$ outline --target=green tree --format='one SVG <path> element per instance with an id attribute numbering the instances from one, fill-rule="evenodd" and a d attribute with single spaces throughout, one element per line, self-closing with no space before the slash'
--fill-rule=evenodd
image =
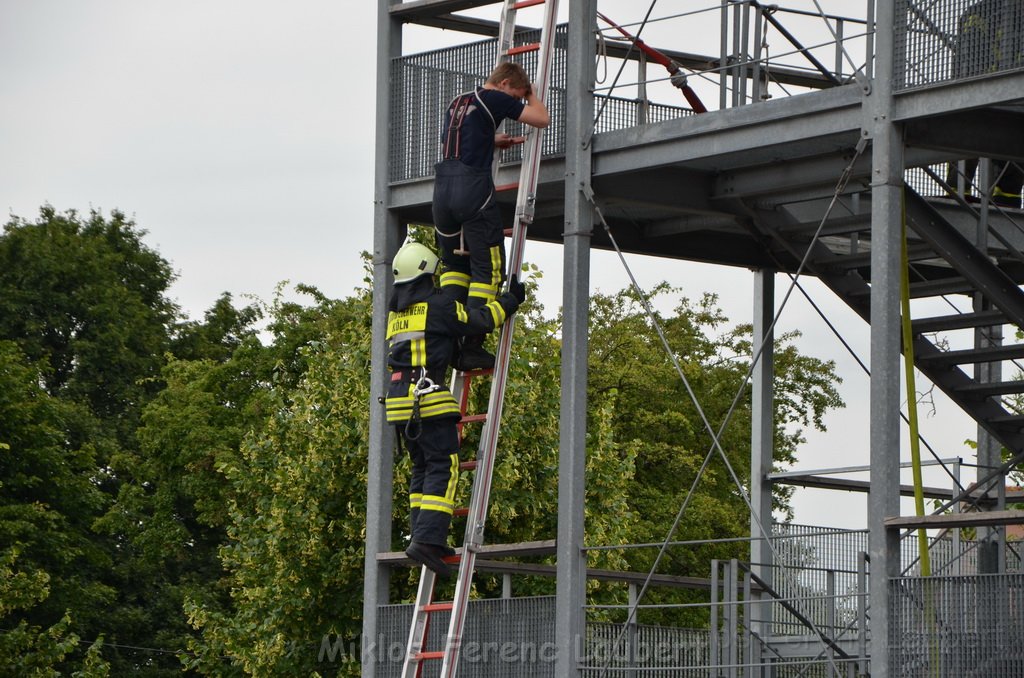
<path id="1" fill-rule="evenodd" d="M 153 616 L 180 620 L 180 607 L 168 615 L 145 579 L 132 576 L 144 568 L 128 547 L 125 534 L 95 530 L 96 522 L 115 503 L 122 479 L 115 470 L 117 460 L 137 452 L 136 432 L 143 407 L 162 387 L 159 376 L 178 311 L 165 295 L 173 276 L 169 263 L 142 242 L 144 233 L 129 219 L 116 210 L 106 217 L 94 210 L 85 216 L 44 206 L 35 221 L 12 217 L 0 235 L 0 341 L 6 342 L 4 358 L 21 389 L 3 390 L 12 397 L 0 427 L 11 426 L 19 438 L 11 443 L 12 454 L 0 464 L 6 510 L 18 512 L 5 524 L 23 544 L 19 561 L 29 571 L 36 566 L 51 577 L 47 596 L 22 615 L 42 629 L 58 622 L 67 610 L 77 633 L 88 639 L 104 636 L 111 641 L 102 649 L 119 675 L 150 666 L 154 653 L 139 654 L 122 646 L 152 647 L 160 635 L 137 621 L 136 610 L 148 609 Z M 78 651 L 72 660 L 87 662 Z"/>
<path id="2" fill-rule="evenodd" d="M 233 605 L 229 611 L 195 597 L 186 603 L 190 621 L 203 635 L 191 645 L 197 656 L 188 665 L 205 673 L 224 673 L 226 665 L 253 675 L 308 675 L 319 668 L 317 658 L 322 638 L 328 634 L 356 637 L 360 612 L 365 503 L 370 314 L 368 291 L 336 303 L 308 289 L 316 303 L 304 309 L 278 303 L 272 310 L 272 327 L 276 327 L 278 348 L 295 346 L 298 337 L 310 337 L 291 360 L 283 354 L 277 364 L 284 374 L 268 388 L 269 406 L 264 424 L 244 437 L 237 458 L 224 457 L 217 466 L 232 486 L 227 508 L 229 541 L 219 551 L 226 571 Z M 342 665 L 339 675 L 351 675 L 352 665 Z"/>
<path id="3" fill-rule="evenodd" d="M 40 372 L 31 365 L 13 342 L 0 341 L 0 545 L 0 626 L 0 674 L 44 676 L 57 675 L 58 668 L 67 668 L 66 658 L 77 651 L 81 632 L 92 633 L 100 611 L 113 597 L 114 592 L 100 581 L 100 574 L 109 564 L 108 558 L 88 537 L 88 522 L 105 502 L 102 494 L 89 478 L 94 469 L 94 453 L 87 440 L 91 421 L 83 409 L 51 397 L 40 386 Z M 102 664 L 95 655 L 90 661 L 97 671 Z M 97 654 L 102 643 L 93 646 L 92 655 Z"/>
<path id="4" fill-rule="evenodd" d="M 645 309 L 631 289 L 612 295 L 595 295 L 591 303 L 589 394 L 592 403 L 609 403 L 614 406 L 613 435 L 619 444 L 633 450 L 636 457 L 636 477 L 622 488 L 638 521 L 629 541 L 643 544 L 664 540 L 708 452 L 713 456 L 696 487 L 673 541 L 745 537 L 749 532 L 748 509 L 718 450 L 712 450 L 712 437 L 670 359 Z M 716 435 L 728 414 L 729 422 L 718 439 L 745 491 L 749 488 L 750 412 L 749 385 L 744 383 L 752 356 L 749 325 L 729 326 L 713 295 L 706 294 L 695 302 L 682 296 L 671 314 L 655 313 L 671 349 Z M 796 333 L 777 338 L 775 368 L 775 459 L 779 465 L 791 462 L 807 426 L 823 427 L 822 418 L 827 409 L 841 406 L 833 363 L 802 355 L 793 345 Z M 746 544 L 741 541 L 668 549 L 660 571 L 676 575 L 707 576 L 709 561 L 714 558 L 747 558 Z M 631 569 L 645 572 L 651 567 L 657 550 L 632 551 L 628 558 Z M 679 291 L 663 283 L 650 292 L 652 302 L 679 296 Z M 699 596 L 670 593 L 666 601 L 686 602 Z M 778 509 L 788 512 L 787 494 L 776 495 Z M 684 615 L 688 623 L 699 623 L 690 615 Z"/>
<path id="5" fill-rule="evenodd" d="M 84 403 L 123 440 L 129 438 L 142 405 L 159 387 L 148 378 L 157 377 L 177 310 L 164 294 L 174 277 L 167 262 L 142 242 L 143 232 L 121 213 L 114 210 L 108 220 L 95 210 L 85 219 L 72 210 L 61 214 L 46 205 L 34 223 L 16 217 L 6 224 L 0 242 L 0 338 L 14 340 L 31 362 L 46 366 L 42 378 L 48 394 Z"/>

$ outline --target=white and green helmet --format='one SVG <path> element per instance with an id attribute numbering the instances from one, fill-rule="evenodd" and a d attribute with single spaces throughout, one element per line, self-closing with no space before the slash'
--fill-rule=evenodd
<path id="1" fill-rule="evenodd" d="M 393 259 L 393 271 L 395 284 L 407 283 L 417 279 L 423 275 L 432 275 L 436 272 L 438 265 L 438 257 L 429 247 L 417 242 L 409 242 L 401 247 Z"/>

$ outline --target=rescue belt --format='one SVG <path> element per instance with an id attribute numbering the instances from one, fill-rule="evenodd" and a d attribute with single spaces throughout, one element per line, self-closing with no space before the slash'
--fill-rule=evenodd
<path id="1" fill-rule="evenodd" d="M 412 392 L 413 398 L 412 414 L 406 423 L 405 432 L 407 439 L 412 440 L 417 440 L 422 433 L 422 427 L 420 413 L 420 397 L 427 394 L 434 392 L 443 388 L 443 385 L 436 383 L 424 373 L 417 382 Z"/>

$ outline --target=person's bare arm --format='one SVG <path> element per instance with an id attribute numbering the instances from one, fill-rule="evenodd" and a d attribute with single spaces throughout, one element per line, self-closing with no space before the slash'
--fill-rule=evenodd
<path id="1" fill-rule="evenodd" d="M 543 103 L 536 95 L 532 89 L 526 93 L 526 105 L 518 119 L 518 121 L 536 128 L 546 128 L 550 122 L 549 112 Z"/>

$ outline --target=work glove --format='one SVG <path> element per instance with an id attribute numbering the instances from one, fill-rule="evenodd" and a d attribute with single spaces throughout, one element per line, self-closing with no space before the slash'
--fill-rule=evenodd
<path id="1" fill-rule="evenodd" d="M 512 275 L 509 280 L 508 293 L 516 300 L 518 305 L 522 305 L 526 298 L 526 292 L 525 285 L 521 282 L 519 280 L 517 275 Z"/>

